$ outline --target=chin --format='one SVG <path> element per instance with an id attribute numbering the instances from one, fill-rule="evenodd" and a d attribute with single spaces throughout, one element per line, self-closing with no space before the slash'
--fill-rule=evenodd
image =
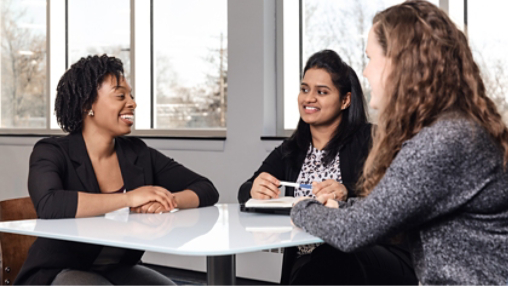
<path id="1" fill-rule="evenodd" d="M 122 136 L 130 134 L 132 131 L 133 130 L 129 129 L 127 130 L 123 130 L 119 132 L 118 133 L 117 137 L 118 136 Z"/>
<path id="2" fill-rule="evenodd" d="M 311 125 L 313 125 L 315 122 L 315 120 L 309 120 L 304 117 L 300 117 L 304 123 Z"/>

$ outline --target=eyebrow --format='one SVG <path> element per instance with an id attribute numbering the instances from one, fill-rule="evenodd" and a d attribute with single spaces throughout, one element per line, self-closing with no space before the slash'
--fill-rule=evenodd
<path id="1" fill-rule="evenodd" d="M 128 90 L 123 86 L 115 86 L 111 89 L 114 91 L 118 90 L 119 89 L 123 89 Z M 129 92 L 132 92 L 132 88 L 131 88 Z"/>
<path id="2" fill-rule="evenodd" d="M 320 88 L 325 88 L 331 90 L 332 90 L 331 88 L 326 85 L 318 85 L 315 87 Z M 309 86 L 307 83 L 303 82 L 301 82 L 301 85 Z"/>
<path id="3" fill-rule="evenodd" d="M 317 85 L 318 88 L 325 88 L 331 90 L 331 88 L 325 85 Z"/>

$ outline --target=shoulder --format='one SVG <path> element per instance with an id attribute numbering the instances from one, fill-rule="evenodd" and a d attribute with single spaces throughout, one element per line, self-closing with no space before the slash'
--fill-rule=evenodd
<path id="1" fill-rule="evenodd" d="M 69 135 L 65 136 L 57 137 L 52 137 L 44 138 L 38 141 L 34 146 L 33 152 L 36 153 L 54 152 L 58 151 L 63 152 L 67 152 L 68 154 L 69 144 Z"/>
<path id="2" fill-rule="evenodd" d="M 482 129 L 473 121 L 463 117 L 444 117 L 439 119 L 431 125 L 423 128 L 421 131 L 408 141 L 418 145 L 425 144 L 432 144 L 432 145 L 445 143 L 454 144 L 468 144 L 478 135 L 482 133 Z"/>
<path id="3" fill-rule="evenodd" d="M 64 136 L 60 137 L 54 137 L 44 138 L 40 140 L 34 145 L 33 150 L 30 156 L 30 166 L 37 162 L 50 161 L 56 164 L 64 164 L 64 163 L 69 155 L 69 140 L 68 136 Z"/>
<path id="4" fill-rule="evenodd" d="M 402 149 L 409 148 L 415 150 L 422 154 L 432 154 L 436 156 L 451 157 L 457 157 L 466 158 L 473 155 L 476 149 L 489 141 L 486 131 L 473 121 L 464 117 L 458 116 L 447 116 L 439 119 L 431 125 L 424 128 L 411 139 L 402 144 Z"/>

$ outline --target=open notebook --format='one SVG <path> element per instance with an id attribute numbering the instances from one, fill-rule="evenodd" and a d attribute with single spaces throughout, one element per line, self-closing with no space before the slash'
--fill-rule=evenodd
<path id="1" fill-rule="evenodd" d="M 293 197 L 283 197 L 279 198 L 266 200 L 250 199 L 244 204 L 240 205 L 240 210 L 246 212 L 270 213 L 277 214 L 290 214 L 291 209 L 293 205 L 297 198 Z"/>

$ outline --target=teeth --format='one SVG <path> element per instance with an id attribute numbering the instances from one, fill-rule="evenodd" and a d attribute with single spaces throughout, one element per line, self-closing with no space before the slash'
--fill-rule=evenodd
<path id="1" fill-rule="evenodd" d="M 128 121 L 133 121 L 134 119 L 134 115 L 121 115 L 120 117 L 123 119 L 130 120 Z"/>
<path id="2" fill-rule="evenodd" d="M 314 110 L 318 110 L 318 108 L 314 107 L 306 106 L 305 109 Z"/>

